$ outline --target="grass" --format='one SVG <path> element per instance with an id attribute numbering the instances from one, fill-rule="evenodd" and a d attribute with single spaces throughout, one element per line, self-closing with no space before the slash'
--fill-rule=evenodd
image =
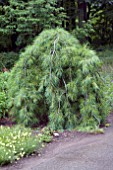
<path id="1" fill-rule="evenodd" d="M 110 70 L 110 72 L 113 71 L 113 46 L 104 46 L 99 48 L 101 49 L 100 52 L 97 48 L 97 53 L 100 59 L 102 60 L 103 64 L 103 70 L 107 71 L 108 74 Z"/>
<path id="2" fill-rule="evenodd" d="M 104 133 L 104 129 L 102 128 L 97 127 L 93 128 L 95 127 L 92 128 L 91 126 L 86 126 L 88 127 L 79 127 L 76 129 L 80 132 L 85 132 L 93 134 L 103 134 Z"/>
<path id="3" fill-rule="evenodd" d="M 106 47 L 102 47 L 101 50 L 102 51 L 97 52 L 98 55 L 102 62 L 102 68 L 100 72 L 102 78 L 105 83 L 105 88 L 104 92 L 107 98 L 107 102 L 111 107 L 111 111 L 113 111 L 113 46 L 104 46 Z"/>

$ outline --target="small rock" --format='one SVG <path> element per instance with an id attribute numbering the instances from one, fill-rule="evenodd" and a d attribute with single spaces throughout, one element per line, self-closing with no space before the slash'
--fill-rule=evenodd
<path id="1" fill-rule="evenodd" d="M 59 137 L 59 133 L 56 132 L 52 134 L 56 137 Z"/>

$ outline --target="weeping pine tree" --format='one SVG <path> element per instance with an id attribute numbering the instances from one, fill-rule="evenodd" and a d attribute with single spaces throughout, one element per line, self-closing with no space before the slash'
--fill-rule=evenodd
<path id="1" fill-rule="evenodd" d="M 99 69 L 101 65 L 100 61 L 95 52 L 91 50 L 86 46 L 81 46 L 77 39 L 70 34 L 66 31 L 62 29 L 57 28 L 57 29 L 46 30 L 41 33 L 34 41 L 33 45 L 27 47 L 25 51 L 21 55 L 19 60 L 16 65 L 12 70 L 11 75 L 8 82 L 11 112 L 18 121 L 26 124 L 27 125 L 33 124 L 35 120 L 39 122 L 48 120 L 48 123 L 51 128 L 55 130 L 58 129 L 70 129 L 74 128 L 79 125 L 85 127 L 90 126 L 93 128 L 105 122 L 105 119 L 108 112 L 108 108 L 105 96 L 103 94 L 102 88 L 104 86 L 99 74 Z"/>

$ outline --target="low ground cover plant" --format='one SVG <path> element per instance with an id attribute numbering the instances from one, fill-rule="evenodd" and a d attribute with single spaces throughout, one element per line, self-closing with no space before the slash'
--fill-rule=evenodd
<path id="1" fill-rule="evenodd" d="M 11 163 L 16 160 L 18 160 L 23 157 L 23 156 L 28 155 L 32 153 L 40 147 L 40 141 L 38 137 L 32 135 L 32 131 L 30 129 L 26 128 L 20 126 L 8 127 L 1 126 L 0 129 L 0 165 L 2 165 L 6 164 Z"/>

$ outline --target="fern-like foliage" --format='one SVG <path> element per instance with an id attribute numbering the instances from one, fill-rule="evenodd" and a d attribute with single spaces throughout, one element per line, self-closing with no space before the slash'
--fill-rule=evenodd
<path id="1" fill-rule="evenodd" d="M 34 42 L 32 46 L 26 48 L 25 52 L 21 54 L 20 59 L 15 66 L 12 71 L 11 75 L 9 79 L 9 88 L 10 104 L 12 108 L 11 111 L 18 120 L 27 124 L 34 121 L 31 119 L 37 117 L 40 122 L 47 116 L 49 120 L 49 124 L 52 129 L 72 129 L 78 125 L 87 126 L 97 126 L 101 123 L 105 121 L 105 118 L 108 112 L 108 108 L 106 102 L 102 89 L 103 87 L 103 83 L 99 75 L 98 70 L 101 65 L 101 63 L 95 52 L 91 50 L 86 46 L 81 46 L 78 41 L 71 35 L 67 32 L 62 29 L 57 28 L 57 29 L 46 30 L 39 35 Z"/>

